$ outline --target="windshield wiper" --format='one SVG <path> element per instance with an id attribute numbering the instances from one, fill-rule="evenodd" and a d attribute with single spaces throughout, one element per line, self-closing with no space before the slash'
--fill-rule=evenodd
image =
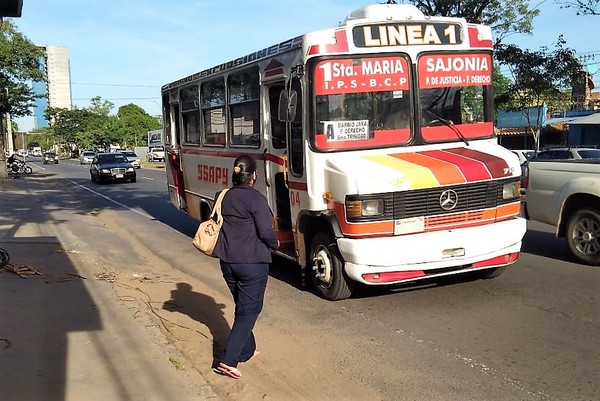
<path id="1" fill-rule="evenodd" d="M 454 123 L 452 120 L 448 120 L 440 116 L 436 113 L 429 109 L 426 109 L 425 111 L 442 123 L 452 129 L 460 139 L 464 142 L 466 146 L 469 146 L 469 143 L 465 136 L 461 133 L 459 129 L 455 127 Z"/>

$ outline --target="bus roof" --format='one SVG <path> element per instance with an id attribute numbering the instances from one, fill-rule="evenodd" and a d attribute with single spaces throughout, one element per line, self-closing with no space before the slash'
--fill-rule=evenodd
<path id="1" fill-rule="evenodd" d="M 348 35 L 355 47 L 365 51 L 402 46 L 427 45 L 466 45 L 473 48 L 492 48 L 491 29 L 486 26 L 469 23 L 463 18 L 449 17 L 426 17 L 416 6 L 409 4 L 371 4 L 352 11 L 338 27 L 315 32 L 306 33 L 215 66 L 162 86 L 161 92 L 176 88 L 191 82 L 299 48 L 305 45 L 311 47 L 305 51 L 310 55 L 329 53 L 328 49 L 333 52 L 348 52 Z M 465 33 L 447 36 L 444 30 L 451 26 L 457 29 L 465 28 Z M 380 39 L 376 35 L 383 35 Z"/>

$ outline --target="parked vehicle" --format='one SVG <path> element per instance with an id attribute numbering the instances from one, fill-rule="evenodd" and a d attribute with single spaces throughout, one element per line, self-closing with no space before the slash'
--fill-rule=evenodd
<path id="1" fill-rule="evenodd" d="M 555 226 L 557 237 L 564 237 L 571 253 L 579 262 L 592 265 L 600 265 L 600 160 L 579 159 L 577 160 L 533 160 L 529 162 L 526 174 L 527 195 L 525 211 L 527 218 Z"/>
<path id="2" fill-rule="evenodd" d="M 96 154 L 96 152 L 90 151 L 83 151 L 80 156 L 80 164 L 87 164 L 92 163 L 93 160 Z"/>
<path id="3" fill-rule="evenodd" d="M 132 151 L 127 151 L 126 150 L 119 152 L 125 155 L 125 156 L 130 163 L 136 168 L 141 168 L 141 158 L 136 153 Z"/>
<path id="4" fill-rule="evenodd" d="M 164 161 L 165 159 L 165 155 L 164 148 L 162 147 L 153 147 L 155 148 L 151 148 L 147 155 L 146 154 L 147 161 L 152 162 L 160 161 Z"/>
<path id="5" fill-rule="evenodd" d="M 58 159 L 59 161 L 58 155 L 54 152 L 45 152 L 43 158 L 43 164 L 47 164 L 51 163 L 58 164 Z"/>
<path id="6" fill-rule="evenodd" d="M 535 157 L 535 151 L 533 150 L 514 150 L 510 150 L 519 157 L 519 163 L 522 165 L 528 161 L 529 160 Z"/>
<path id="7" fill-rule="evenodd" d="M 535 157 L 535 150 L 511 150 L 519 159 L 520 166 L 521 170 L 521 194 L 525 194 L 524 184 L 526 168 L 527 168 L 528 161 Z"/>
<path id="8" fill-rule="evenodd" d="M 90 168 L 90 172 L 91 180 L 100 184 L 110 181 L 123 181 L 128 180 L 132 182 L 136 182 L 136 174 L 135 169 L 123 154 L 119 153 L 98 153 L 93 159 Z"/>
<path id="9" fill-rule="evenodd" d="M 8 162 L 7 167 L 9 173 L 18 174 L 19 174 L 23 173 L 28 175 L 32 173 L 32 169 L 25 161 L 18 158 L 13 157 L 12 159 L 10 158 L 6 161 Z"/>
<path id="10" fill-rule="evenodd" d="M 556 160 L 579 159 L 600 159 L 600 149 L 592 148 L 578 148 L 575 147 L 571 148 L 555 148 L 542 151 L 537 154 L 537 159 L 544 160 Z"/>

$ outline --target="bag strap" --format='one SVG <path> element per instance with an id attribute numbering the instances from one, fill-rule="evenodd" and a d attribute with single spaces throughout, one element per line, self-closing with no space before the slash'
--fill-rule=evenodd
<path id="1" fill-rule="evenodd" d="M 218 211 L 220 217 L 221 208 L 221 204 L 225 194 L 228 190 L 228 188 L 224 188 L 220 193 L 216 201 L 210 216 L 210 218 L 214 218 L 213 217 Z"/>

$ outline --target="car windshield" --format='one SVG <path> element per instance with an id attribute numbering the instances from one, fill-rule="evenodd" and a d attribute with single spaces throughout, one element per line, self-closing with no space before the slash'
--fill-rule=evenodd
<path id="1" fill-rule="evenodd" d="M 93 152 L 83 152 L 83 156 L 93 156 L 96 154 Z"/>
<path id="2" fill-rule="evenodd" d="M 127 157 L 138 157 L 136 153 L 132 152 L 120 152 Z"/>
<path id="3" fill-rule="evenodd" d="M 126 159 L 124 155 L 120 154 L 105 154 L 107 155 L 102 155 L 98 157 L 99 162 L 106 163 L 125 163 Z"/>

